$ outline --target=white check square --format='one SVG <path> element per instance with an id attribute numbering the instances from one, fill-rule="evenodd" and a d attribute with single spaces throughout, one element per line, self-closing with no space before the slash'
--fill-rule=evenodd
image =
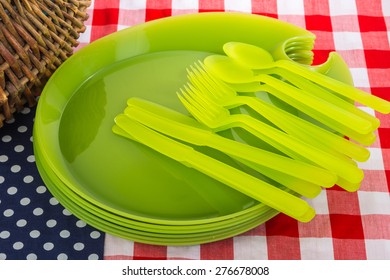
<path id="1" fill-rule="evenodd" d="M 353 83 L 355 87 L 362 88 L 370 88 L 370 82 L 367 69 L 365 68 L 352 68 L 348 69 L 350 70 L 353 80 Z"/>
<path id="2" fill-rule="evenodd" d="M 304 260 L 333 260 L 334 258 L 333 247 L 333 243 L 331 238 L 300 238 L 300 242 L 301 258 Z"/>
<path id="3" fill-rule="evenodd" d="M 196 245 L 192 246 L 168 246 L 167 249 L 167 255 L 168 259 L 200 259 L 200 247 L 199 245 Z"/>
<path id="4" fill-rule="evenodd" d="M 172 10 L 197 10 L 199 5 L 198 6 L 199 1 L 197 0 L 172 0 Z"/>
<path id="5" fill-rule="evenodd" d="M 357 9 L 355 0 L 329 0 L 329 7 L 330 13 L 332 16 L 345 15 L 356 15 L 357 13 Z M 388 0 L 383 0 L 386 1 Z"/>
<path id="6" fill-rule="evenodd" d="M 359 203 L 361 215 L 370 215 L 374 214 L 383 215 L 390 215 L 390 198 L 389 193 L 383 192 L 369 192 L 359 191 L 358 194 L 359 199 Z"/>
<path id="7" fill-rule="evenodd" d="M 113 256 L 118 255 L 129 256 L 133 256 L 134 254 L 134 242 L 129 240 L 123 239 L 106 233 L 105 238 L 104 256 Z"/>
<path id="8" fill-rule="evenodd" d="M 335 32 L 333 33 L 335 48 L 337 50 L 362 50 L 363 48 L 363 44 L 361 34 L 358 32 Z"/>
<path id="9" fill-rule="evenodd" d="M 233 0 L 225 0 L 224 3 L 225 12 L 226 11 L 233 11 L 250 13 L 252 10 L 252 1 L 250 0 L 239 0 L 241 1 Z"/>
<path id="10" fill-rule="evenodd" d="M 302 0 L 277 0 L 277 11 L 279 15 L 303 15 L 305 14 L 304 5 L 304 1 Z"/>
<path id="11" fill-rule="evenodd" d="M 365 243 L 367 258 L 369 260 L 389 260 L 390 258 L 390 240 L 371 240 L 367 239 L 366 238 Z"/>
<path id="12" fill-rule="evenodd" d="M 131 10 L 146 9 L 146 0 L 128 0 L 124 1 L 120 1 L 120 5 L 119 7 L 120 9 Z"/>
<path id="13" fill-rule="evenodd" d="M 265 236 L 236 236 L 234 239 L 234 259 L 248 260 L 259 259 L 268 259 L 267 241 Z"/>

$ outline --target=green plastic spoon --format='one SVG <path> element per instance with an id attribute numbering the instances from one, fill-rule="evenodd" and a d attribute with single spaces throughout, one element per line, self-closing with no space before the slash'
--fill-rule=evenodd
<path id="1" fill-rule="evenodd" d="M 306 67 L 288 60 L 281 60 L 275 61 L 270 53 L 263 49 L 254 45 L 238 42 L 230 42 L 223 45 L 224 52 L 229 56 L 241 61 L 252 68 L 260 69 L 260 64 L 262 69 L 272 68 L 277 67 L 286 69 L 314 82 L 339 94 L 350 99 L 372 108 L 378 112 L 386 114 L 390 113 L 390 102 L 369 94 L 354 87 L 316 72 L 310 70 Z"/>

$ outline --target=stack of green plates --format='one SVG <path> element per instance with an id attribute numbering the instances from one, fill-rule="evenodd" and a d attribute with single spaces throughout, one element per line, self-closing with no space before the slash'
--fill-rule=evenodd
<path id="1" fill-rule="evenodd" d="M 172 245 L 185 245 L 206 243 L 231 237 L 254 228 L 275 216 L 278 212 L 240 193 L 201 173 L 172 160 L 140 144 L 111 133 L 115 117 L 125 109 L 127 98 L 138 97 L 155 102 L 183 113 L 187 113 L 175 93 L 186 81 L 186 67 L 212 53 L 222 53 L 223 44 L 230 41 L 240 41 L 260 46 L 273 53 L 279 59 L 290 59 L 284 49 L 286 42 L 296 37 L 304 37 L 314 40 L 314 35 L 305 30 L 274 19 L 255 15 L 235 13 L 203 13 L 173 17 L 154 21 L 117 32 L 95 42 L 78 51 L 57 70 L 46 85 L 38 104 L 34 128 L 34 150 L 38 169 L 45 183 L 54 196 L 74 215 L 100 230 L 124 238 L 149 244 Z M 345 80 L 350 79 L 348 68 L 339 56 L 333 54 L 325 64 L 315 67 L 315 71 L 322 71 L 331 76 Z M 302 50 L 297 46 L 297 52 L 311 54 L 310 50 Z M 235 137 L 233 133 L 226 137 Z"/>

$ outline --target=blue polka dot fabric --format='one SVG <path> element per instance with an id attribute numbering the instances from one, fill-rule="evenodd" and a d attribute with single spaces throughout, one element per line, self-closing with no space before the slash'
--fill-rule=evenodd
<path id="1" fill-rule="evenodd" d="M 55 259 L 84 260 L 90 259 L 94 260 L 103 258 L 104 242 L 104 233 L 97 230 L 75 217 L 58 202 L 47 189 L 39 175 L 35 163 L 35 158 L 33 153 L 32 132 L 35 109 L 25 108 L 22 112 L 15 115 L 15 119 L 5 124 L 0 130 L 0 260 L 5 259 L 17 260 L 32 259 L 51 260 Z"/>

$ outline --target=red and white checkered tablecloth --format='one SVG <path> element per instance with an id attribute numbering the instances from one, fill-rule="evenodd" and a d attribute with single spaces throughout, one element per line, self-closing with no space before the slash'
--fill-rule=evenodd
<path id="1" fill-rule="evenodd" d="M 378 130 L 378 141 L 370 147 L 371 157 L 368 161 L 359 165 L 365 172 L 365 178 L 359 192 L 349 193 L 336 187 L 325 190 L 316 198 L 310 202 L 317 211 L 317 215 L 312 222 L 305 224 L 296 221 L 281 214 L 268 222 L 248 232 L 226 240 L 208 244 L 183 247 L 146 245 L 106 235 L 104 254 L 104 259 L 295 259 L 390 259 L 390 116 L 378 115 L 381 121 L 381 126 Z M 315 64 L 325 61 L 330 51 L 337 51 L 345 60 L 350 68 L 356 87 L 388 100 L 390 99 L 390 0 L 197 0 L 95 0 L 89 10 L 90 17 L 87 23 L 87 30 L 80 39 L 80 48 L 101 37 L 121 29 L 159 18 L 191 13 L 214 11 L 235 11 L 265 15 L 289 22 L 309 30 L 317 36 L 315 48 Z M 367 107 L 361 109 L 371 111 Z"/>

